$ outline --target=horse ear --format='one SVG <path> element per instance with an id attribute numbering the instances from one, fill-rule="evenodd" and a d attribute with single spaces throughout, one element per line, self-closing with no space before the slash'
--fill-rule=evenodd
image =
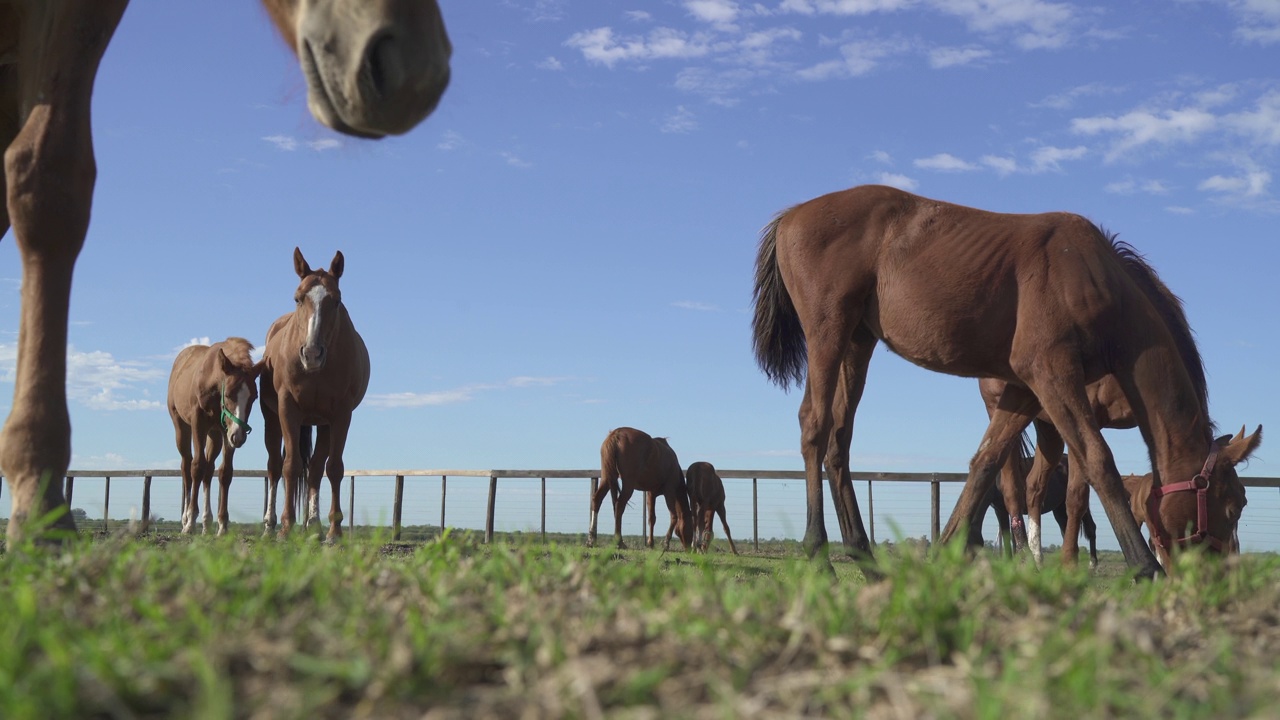
<path id="1" fill-rule="evenodd" d="M 299 248 L 295 247 L 293 259 L 295 271 L 300 278 L 304 278 L 312 273 L 312 271 L 302 254 Z"/>
<path id="2" fill-rule="evenodd" d="M 344 257 L 341 251 L 337 251 L 330 265 L 329 272 L 336 279 L 340 279 L 343 273 L 344 267 Z"/>
<path id="3" fill-rule="evenodd" d="M 221 368 L 224 374 L 229 375 L 233 374 L 237 368 L 233 362 L 228 358 L 223 349 L 219 348 L 218 353 L 218 360 Z"/>
<path id="4" fill-rule="evenodd" d="M 1238 464 L 1249 457 L 1261 443 L 1262 435 L 1262 428 L 1260 424 L 1252 435 L 1245 437 L 1242 428 L 1241 433 L 1230 440 L 1221 451 L 1223 458 L 1233 466 Z"/>

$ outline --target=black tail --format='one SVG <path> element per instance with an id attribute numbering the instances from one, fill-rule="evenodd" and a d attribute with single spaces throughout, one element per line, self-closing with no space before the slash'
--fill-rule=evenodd
<path id="1" fill-rule="evenodd" d="M 753 345 L 758 365 L 770 380 L 786 389 L 793 380 L 798 387 L 804 379 L 807 366 L 807 349 L 804 331 L 777 264 L 776 239 L 778 227 L 786 212 L 778 214 L 762 231 L 757 258 L 754 290 Z"/>
<path id="2" fill-rule="evenodd" d="M 300 475 L 294 483 L 294 497 L 290 500 L 294 503 L 295 513 L 295 518 L 305 518 L 306 480 L 313 449 L 313 426 L 301 425 L 297 451 L 301 460 L 301 468 Z"/>

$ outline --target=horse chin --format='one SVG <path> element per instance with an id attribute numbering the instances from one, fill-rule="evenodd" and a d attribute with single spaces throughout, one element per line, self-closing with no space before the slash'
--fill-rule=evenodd
<path id="1" fill-rule="evenodd" d="M 237 430 L 237 431 L 227 433 L 227 441 L 234 449 L 239 449 L 243 446 L 247 439 L 247 434 L 242 431 Z"/>

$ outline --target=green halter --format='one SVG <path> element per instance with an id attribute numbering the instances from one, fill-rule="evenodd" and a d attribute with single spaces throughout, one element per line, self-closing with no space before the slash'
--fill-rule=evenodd
<path id="1" fill-rule="evenodd" d="M 246 435 L 250 433 L 252 429 L 249 425 L 247 421 L 238 417 L 233 413 L 227 410 L 225 402 L 226 398 L 225 389 L 226 384 L 224 380 L 220 388 L 221 401 L 220 402 L 221 415 L 220 416 L 221 424 L 225 431 L 228 427 L 227 422 L 229 418 L 243 428 Z"/>

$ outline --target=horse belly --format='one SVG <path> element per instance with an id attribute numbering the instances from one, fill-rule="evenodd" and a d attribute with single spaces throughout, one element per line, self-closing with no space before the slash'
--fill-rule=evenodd
<path id="1" fill-rule="evenodd" d="M 1017 293 L 1005 283 L 981 284 L 965 278 L 949 283 L 930 273 L 917 273 L 907 276 L 891 277 L 891 282 L 882 281 L 867 313 L 866 322 L 872 330 L 894 353 L 915 364 L 933 371 L 962 376 L 1010 378 L 1009 357 L 1017 321 Z"/>

